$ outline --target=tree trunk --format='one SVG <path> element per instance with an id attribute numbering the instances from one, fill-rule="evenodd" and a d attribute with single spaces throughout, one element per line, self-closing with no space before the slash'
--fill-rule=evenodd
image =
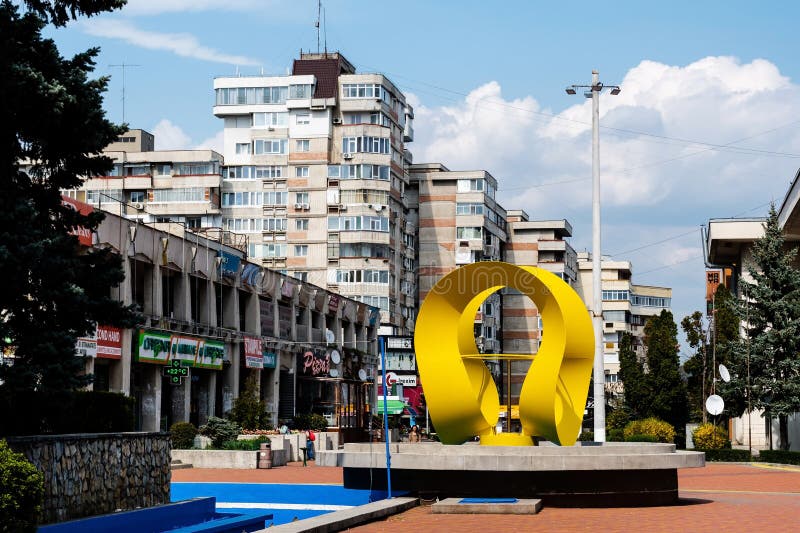
<path id="1" fill-rule="evenodd" d="M 784 414 L 779 415 L 780 449 L 789 451 L 790 445 L 788 434 L 788 415 Z"/>

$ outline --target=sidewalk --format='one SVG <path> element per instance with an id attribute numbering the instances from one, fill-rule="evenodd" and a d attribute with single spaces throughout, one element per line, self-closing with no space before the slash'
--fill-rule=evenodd
<path id="1" fill-rule="evenodd" d="M 679 471 L 680 505 L 667 507 L 578 509 L 546 507 L 536 516 L 462 515 L 432 515 L 429 506 L 424 505 L 386 519 L 353 529 L 358 532 L 461 531 L 466 532 L 488 530 L 493 532 L 554 531 L 628 532 L 634 529 L 645 529 L 646 533 L 711 531 L 784 532 L 800 530 L 800 468 L 783 465 L 710 464 L 704 468 Z M 173 471 L 173 481 L 219 481 L 251 483 L 342 483 L 342 468 L 303 466 L 301 462 L 289 465 L 269 470 L 212 470 L 190 469 Z"/>

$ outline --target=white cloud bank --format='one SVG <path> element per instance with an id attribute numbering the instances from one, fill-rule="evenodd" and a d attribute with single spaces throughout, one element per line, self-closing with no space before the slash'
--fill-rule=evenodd
<path id="1" fill-rule="evenodd" d="M 166 13 L 196 12 L 216 10 L 223 11 L 251 11 L 258 8 L 263 9 L 265 2 L 256 0 L 226 0 L 222 2 L 218 0 L 129 0 L 123 10 L 123 14 L 138 15 L 150 15 Z"/>
<path id="2" fill-rule="evenodd" d="M 261 64 L 258 60 L 244 56 L 226 54 L 201 44 L 193 35 L 185 33 L 162 33 L 140 29 L 128 21 L 116 19 L 94 19 L 80 23 L 85 33 L 95 36 L 122 40 L 133 45 L 152 50 L 162 50 L 174 53 L 178 56 L 213 62 L 243 66 L 257 66 Z"/>
<path id="3" fill-rule="evenodd" d="M 603 253 L 628 252 L 617 258 L 633 261 L 634 282 L 673 287 L 673 309 L 677 319 L 701 307 L 704 294 L 699 226 L 714 217 L 762 216 L 769 201 L 781 202 L 800 163 L 800 87 L 782 74 L 774 64 L 761 58 L 745 64 L 733 57 L 708 57 L 682 67 L 642 60 L 621 81 L 622 94 L 601 96 L 601 164 L 603 236 Z M 514 99 L 504 99 L 500 83 L 491 81 L 475 89 L 454 105 L 426 106 L 423 99 L 410 95 L 415 108 L 415 141 L 411 147 L 416 162 L 441 162 L 452 170 L 486 169 L 499 180 L 498 200 L 507 209 L 525 209 L 533 220 L 567 218 L 574 227 L 573 245 L 577 250 L 591 249 L 591 102 L 579 94 L 570 98 L 572 105 L 557 114 L 542 108 L 534 94 Z"/>
<path id="4" fill-rule="evenodd" d="M 182 128 L 167 118 L 163 118 L 153 127 L 152 132 L 155 138 L 155 150 L 210 149 L 222 154 L 223 146 L 223 131 L 221 130 L 213 136 L 206 139 L 198 143 L 194 143 L 191 136 L 185 132 Z"/>

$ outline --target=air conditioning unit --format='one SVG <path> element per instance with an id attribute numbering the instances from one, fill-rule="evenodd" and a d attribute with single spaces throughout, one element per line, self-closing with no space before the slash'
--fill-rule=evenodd
<path id="1" fill-rule="evenodd" d="M 268 131 L 274 131 L 275 129 L 274 127 L 270 126 L 269 128 L 268 126 Z"/>
<path id="2" fill-rule="evenodd" d="M 353 154 L 351 153 L 343 153 L 343 159 L 344 159 L 348 160 L 353 158 Z"/>
<path id="3" fill-rule="evenodd" d="M 302 203 L 304 204 L 301 204 L 303 210 L 309 210 L 310 208 L 310 204 L 306 203 Z"/>
<path id="4" fill-rule="evenodd" d="M 299 203 L 295 203 L 294 206 L 295 209 L 300 210 L 298 209 L 303 209 L 303 206 L 307 204 Z"/>
<path id="5" fill-rule="evenodd" d="M 144 208 L 144 204 L 140 202 L 133 202 L 131 205 L 134 209 L 139 210 L 143 210 Z"/>
<path id="6" fill-rule="evenodd" d="M 347 205 L 345 204 L 339 204 L 339 206 L 338 206 L 340 211 L 346 211 L 347 209 Z"/>
<path id="7" fill-rule="evenodd" d="M 332 120 L 333 124 L 337 124 L 337 125 L 342 123 L 342 119 L 338 117 L 334 117 Z"/>

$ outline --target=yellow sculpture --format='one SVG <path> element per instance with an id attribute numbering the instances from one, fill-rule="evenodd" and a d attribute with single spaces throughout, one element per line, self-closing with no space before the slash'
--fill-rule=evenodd
<path id="1" fill-rule="evenodd" d="M 532 445 L 534 434 L 562 445 L 574 445 L 579 433 L 592 373 L 594 346 L 592 323 L 585 305 L 575 291 L 556 275 L 536 267 L 513 265 L 501 262 L 481 262 L 459 268 L 440 279 L 426 296 L 418 315 L 415 334 L 416 358 L 430 416 L 443 444 L 459 444 L 477 434 L 484 445 Z M 543 322 L 542 342 L 537 354 L 481 354 L 476 346 L 474 328 L 475 313 L 490 294 L 505 287 L 516 289 L 536 303 Z M 499 397 L 491 375 L 483 361 L 486 357 L 512 360 L 531 359 L 532 364 L 522 386 L 519 403 L 522 433 L 496 433 L 495 429 L 499 416 Z"/>

